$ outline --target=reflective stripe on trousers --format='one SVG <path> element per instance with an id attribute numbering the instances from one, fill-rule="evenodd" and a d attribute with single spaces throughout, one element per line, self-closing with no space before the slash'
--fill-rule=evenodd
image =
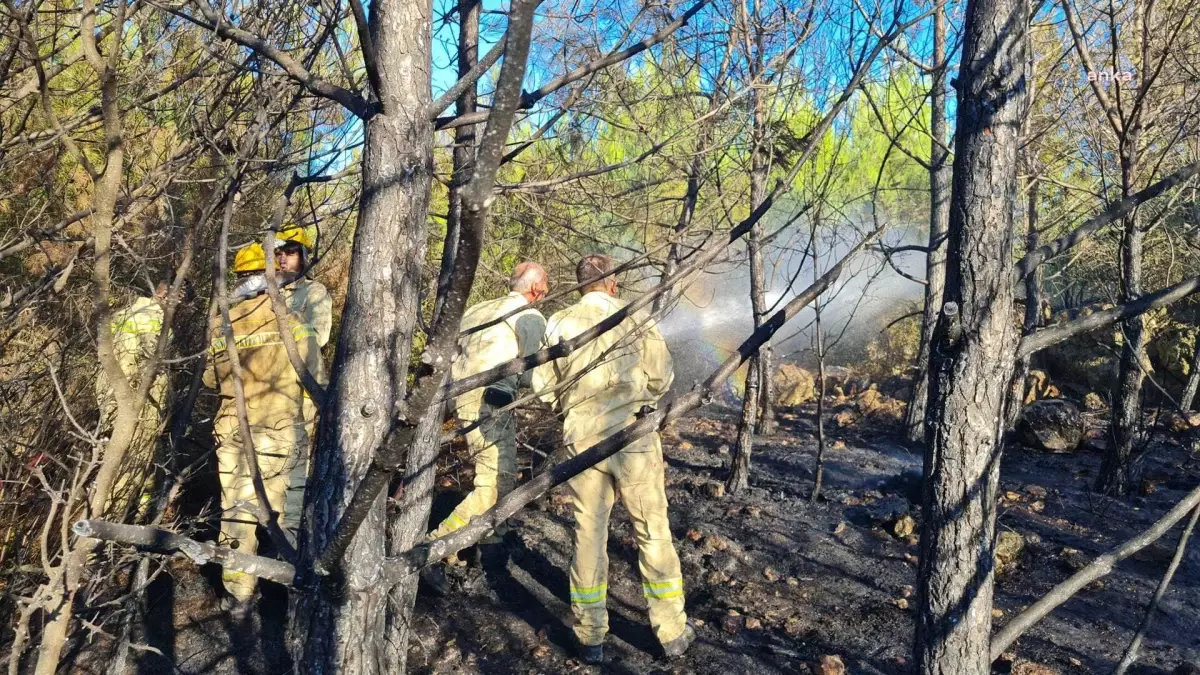
<path id="1" fill-rule="evenodd" d="M 498 499 L 512 490 L 515 485 L 517 472 L 516 461 L 515 420 L 511 411 L 496 415 L 466 433 L 467 445 L 475 465 L 474 488 L 455 509 L 427 538 L 431 539 L 444 536 L 464 526 L 472 519 L 494 506 Z M 473 425 L 482 418 L 492 415 L 493 408 L 482 401 L 482 388 L 460 397 L 456 402 L 456 414 L 460 428 Z"/>
<path id="2" fill-rule="evenodd" d="M 657 434 L 651 434 L 597 465 L 572 478 L 568 483 L 575 514 L 575 551 L 570 571 L 571 601 L 575 622 L 574 631 L 583 645 L 601 644 L 608 630 L 607 597 L 609 562 L 607 548 L 609 518 L 618 493 L 630 516 L 639 550 L 639 568 L 643 582 L 643 593 L 647 600 L 651 626 L 660 642 L 666 643 L 680 636 L 686 626 L 685 602 L 680 564 L 672 539 L 668 519 L 661 443 Z M 587 448 L 575 448 L 576 454 Z"/>

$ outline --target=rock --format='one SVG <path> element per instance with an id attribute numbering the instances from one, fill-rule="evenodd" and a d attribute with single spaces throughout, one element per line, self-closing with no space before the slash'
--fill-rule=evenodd
<path id="1" fill-rule="evenodd" d="M 718 570 L 712 570 L 706 575 L 704 580 L 707 585 L 712 586 L 718 586 L 723 585 L 729 581 L 728 575 Z"/>
<path id="2" fill-rule="evenodd" d="M 902 597 L 907 598 L 911 598 L 914 594 L 914 587 L 910 585 L 905 585 L 901 590 Z"/>
<path id="3" fill-rule="evenodd" d="M 832 419 L 835 424 L 840 428 L 848 427 L 857 423 L 862 416 L 857 409 L 852 407 L 843 407 L 834 412 Z"/>
<path id="4" fill-rule="evenodd" d="M 751 630 L 762 630 L 762 624 L 760 620 L 756 618 L 752 617 L 747 617 L 744 623 L 746 629 Z"/>
<path id="5" fill-rule="evenodd" d="M 784 624 L 784 630 L 787 635 L 794 637 L 799 636 L 803 629 L 801 621 L 796 617 L 789 617 Z"/>
<path id="6" fill-rule="evenodd" d="M 885 396 L 873 385 L 860 393 L 856 398 L 855 406 L 862 415 L 875 421 L 886 422 L 897 422 L 903 418 L 906 404 L 902 401 Z"/>
<path id="7" fill-rule="evenodd" d="M 908 600 L 904 598 L 893 599 L 893 604 L 897 607 L 902 610 L 907 610 L 909 606 Z"/>
<path id="8" fill-rule="evenodd" d="M 797 407 L 812 400 L 815 396 L 815 381 L 813 377 L 808 371 L 793 364 L 785 363 L 780 365 L 776 374 L 775 387 L 775 405 L 779 408 Z"/>
<path id="9" fill-rule="evenodd" d="M 732 576 L 738 569 L 740 562 L 735 555 L 727 551 L 713 554 L 708 559 L 708 567 L 713 570 Z"/>
<path id="10" fill-rule="evenodd" d="M 1025 540 L 1019 533 L 1009 530 L 1004 530 L 998 534 L 995 550 L 995 567 L 997 574 L 1003 574 L 1015 567 L 1025 546 Z"/>
<path id="11" fill-rule="evenodd" d="M 1078 448 L 1084 436 L 1084 424 L 1079 409 L 1071 402 L 1061 399 L 1048 399 L 1035 402 L 1025 408 L 1017 427 L 1019 441 L 1026 446 L 1051 452 L 1073 452 Z"/>
<path id="12" fill-rule="evenodd" d="M 1004 614 L 1003 610 L 999 608 L 993 608 L 992 613 L 993 618 L 1003 618 Z"/>
<path id="13" fill-rule="evenodd" d="M 745 618 L 736 610 L 730 609 L 726 615 L 722 617 L 721 624 L 723 630 L 731 635 L 736 634 L 742 630 L 745 626 Z"/>
<path id="14" fill-rule="evenodd" d="M 1200 427 L 1200 412 L 1192 412 L 1185 416 L 1173 411 L 1163 414 L 1163 421 L 1165 426 L 1174 433 L 1184 433 Z"/>
<path id="15" fill-rule="evenodd" d="M 914 533 L 916 529 L 916 521 L 909 515 L 904 515 L 897 519 L 891 526 L 892 533 L 899 539 L 905 539 Z"/>
<path id="16" fill-rule="evenodd" d="M 833 534 L 839 535 L 845 532 L 848 526 L 845 521 L 839 521 L 837 525 L 833 528 Z"/>
<path id="17" fill-rule="evenodd" d="M 725 486 L 722 482 L 710 481 L 704 484 L 703 489 L 704 492 L 709 498 L 718 499 L 725 497 Z"/>
<path id="18" fill-rule="evenodd" d="M 901 518 L 909 515 L 911 508 L 910 503 L 902 497 L 894 495 L 889 495 L 873 502 L 866 507 L 867 514 L 873 524 L 889 528 Z"/>
<path id="19" fill-rule="evenodd" d="M 799 586 L 799 580 L 795 577 L 788 577 L 786 581 L 787 585 L 794 587 Z"/>
<path id="20" fill-rule="evenodd" d="M 824 655 L 821 659 L 817 672 L 821 675 L 845 675 L 846 669 L 844 664 L 839 656 L 835 655 Z"/>
<path id="21" fill-rule="evenodd" d="M 838 451 L 846 449 L 846 443 L 840 439 L 833 442 L 830 447 L 833 450 Z"/>
<path id="22" fill-rule="evenodd" d="M 1023 404 L 1028 405 L 1038 400 L 1056 398 L 1060 397 L 1061 393 L 1057 387 L 1050 382 L 1049 375 L 1041 370 L 1031 370 L 1026 377 L 1026 383 L 1025 388 L 1027 393 Z"/>
<path id="23" fill-rule="evenodd" d="M 763 574 L 764 578 L 769 581 L 772 582 L 778 581 L 780 577 L 777 571 L 769 566 L 764 569 Z"/>
<path id="24" fill-rule="evenodd" d="M 1083 404 L 1085 409 L 1093 412 L 1103 410 L 1106 406 L 1104 399 L 1098 394 L 1094 392 L 1089 392 L 1084 397 Z"/>
<path id="25" fill-rule="evenodd" d="M 729 547 L 729 542 L 724 538 L 717 535 L 710 535 L 703 540 L 703 547 L 709 551 L 726 551 Z"/>
<path id="26" fill-rule="evenodd" d="M 1088 564 L 1089 560 L 1087 555 L 1080 550 L 1068 547 L 1064 547 L 1059 553 L 1057 557 L 1061 565 L 1068 570 L 1072 572 L 1078 571 Z"/>
<path id="27" fill-rule="evenodd" d="M 1046 488 L 1036 485 L 1026 485 L 1024 491 L 1034 499 L 1045 499 L 1048 495 L 1048 491 Z"/>

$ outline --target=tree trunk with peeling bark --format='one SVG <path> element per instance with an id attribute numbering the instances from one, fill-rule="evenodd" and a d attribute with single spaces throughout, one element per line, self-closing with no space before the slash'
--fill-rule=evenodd
<path id="1" fill-rule="evenodd" d="M 314 564 L 331 539 L 350 498 L 389 429 L 397 401 L 404 395 L 412 334 L 417 315 L 432 167 L 433 128 L 425 112 L 430 102 L 430 4 L 382 0 L 371 5 L 370 22 L 378 66 L 380 111 L 367 121 L 362 165 L 363 187 L 340 338 L 334 360 L 326 407 L 321 411 L 317 448 L 305 497 L 305 526 L 300 549 L 298 592 L 293 596 L 292 639 L 295 664 L 300 673 L 336 673 L 361 675 L 383 672 L 386 594 L 379 584 L 385 537 L 383 498 L 379 496 L 337 570 L 328 577 L 315 577 Z"/>
<path id="2" fill-rule="evenodd" d="M 934 13 L 933 54 L 934 70 L 932 74 L 931 103 L 930 221 L 926 267 L 926 284 L 919 348 L 905 423 L 907 439 L 912 442 L 924 442 L 928 398 L 930 346 L 940 310 L 945 282 L 946 236 L 949 218 L 950 178 L 947 150 L 945 146 L 947 125 L 945 93 L 946 21 L 944 4 L 939 1 Z"/>
<path id="3" fill-rule="evenodd" d="M 918 606 L 914 653 L 917 671 L 926 675 L 985 675 L 990 672 L 989 645 L 992 617 L 995 498 L 1002 447 L 1000 442 L 1003 405 L 1015 361 L 1018 334 L 1012 320 L 1013 286 L 1011 268 L 1017 149 L 1025 103 L 1024 56 L 1028 6 L 1020 0 L 981 0 L 968 4 L 958 88 L 957 123 L 944 300 L 933 338 L 924 477 L 924 516 L 918 582 Z"/>

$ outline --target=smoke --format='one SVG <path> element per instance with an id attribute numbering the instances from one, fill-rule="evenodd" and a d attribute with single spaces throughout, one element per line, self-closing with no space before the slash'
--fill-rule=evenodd
<path id="1" fill-rule="evenodd" d="M 733 353 L 753 329 L 748 258 L 744 246 L 733 252 L 732 260 L 702 275 L 658 322 L 675 358 L 676 389 L 688 389 Z M 822 328 L 830 365 L 848 365 L 893 319 L 920 306 L 924 288 L 899 272 L 923 280 L 925 259 L 920 251 L 893 255 L 894 269 L 880 251 L 864 251 L 848 264 L 838 281 L 820 297 Z M 816 250 L 818 274 L 826 272 L 858 242 L 867 225 L 819 233 L 813 246 L 809 246 L 810 224 L 801 222 L 786 231 L 763 250 L 768 279 L 766 298 L 768 312 L 777 311 L 814 281 L 812 249 Z M 814 310 L 810 305 L 777 333 L 771 344 L 780 360 L 810 364 L 812 359 Z M 887 248 L 915 243 L 924 235 L 916 226 L 890 230 L 881 243 Z"/>

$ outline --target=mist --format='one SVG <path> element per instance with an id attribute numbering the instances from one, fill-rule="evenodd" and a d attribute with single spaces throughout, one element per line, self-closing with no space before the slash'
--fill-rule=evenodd
<path id="1" fill-rule="evenodd" d="M 748 258 L 744 244 L 732 252 L 731 259 L 703 274 L 658 321 L 675 359 L 676 390 L 685 390 L 704 378 L 736 349 L 753 329 Z M 921 306 L 924 286 L 907 278 L 891 266 L 879 249 L 864 251 L 848 264 L 838 281 L 818 299 L 830 365 L 854 366 L 849 362 L 894 319 Z M 840 231 L 818 233 L 814 246 L 809 247 L 810 225 L 800 221 L 763 249 L 768 282 L 767 311 L 775 312 L 813 283 L 813 248 L 817 254 L 818 274 L 826 272 L 871 229 L 868 223 L 840 227 Z M 771 342 L 779 361 L 812 366 L 814 308 L 810 305 L 789 322 Z M 926 236 L 919 226 L 892 227 L 881 242 L 888 247 L 919 243 Z M 912 252 L 892 256 L 895 268 L 917 279 L 925 278 L 924 253 Z"/>

